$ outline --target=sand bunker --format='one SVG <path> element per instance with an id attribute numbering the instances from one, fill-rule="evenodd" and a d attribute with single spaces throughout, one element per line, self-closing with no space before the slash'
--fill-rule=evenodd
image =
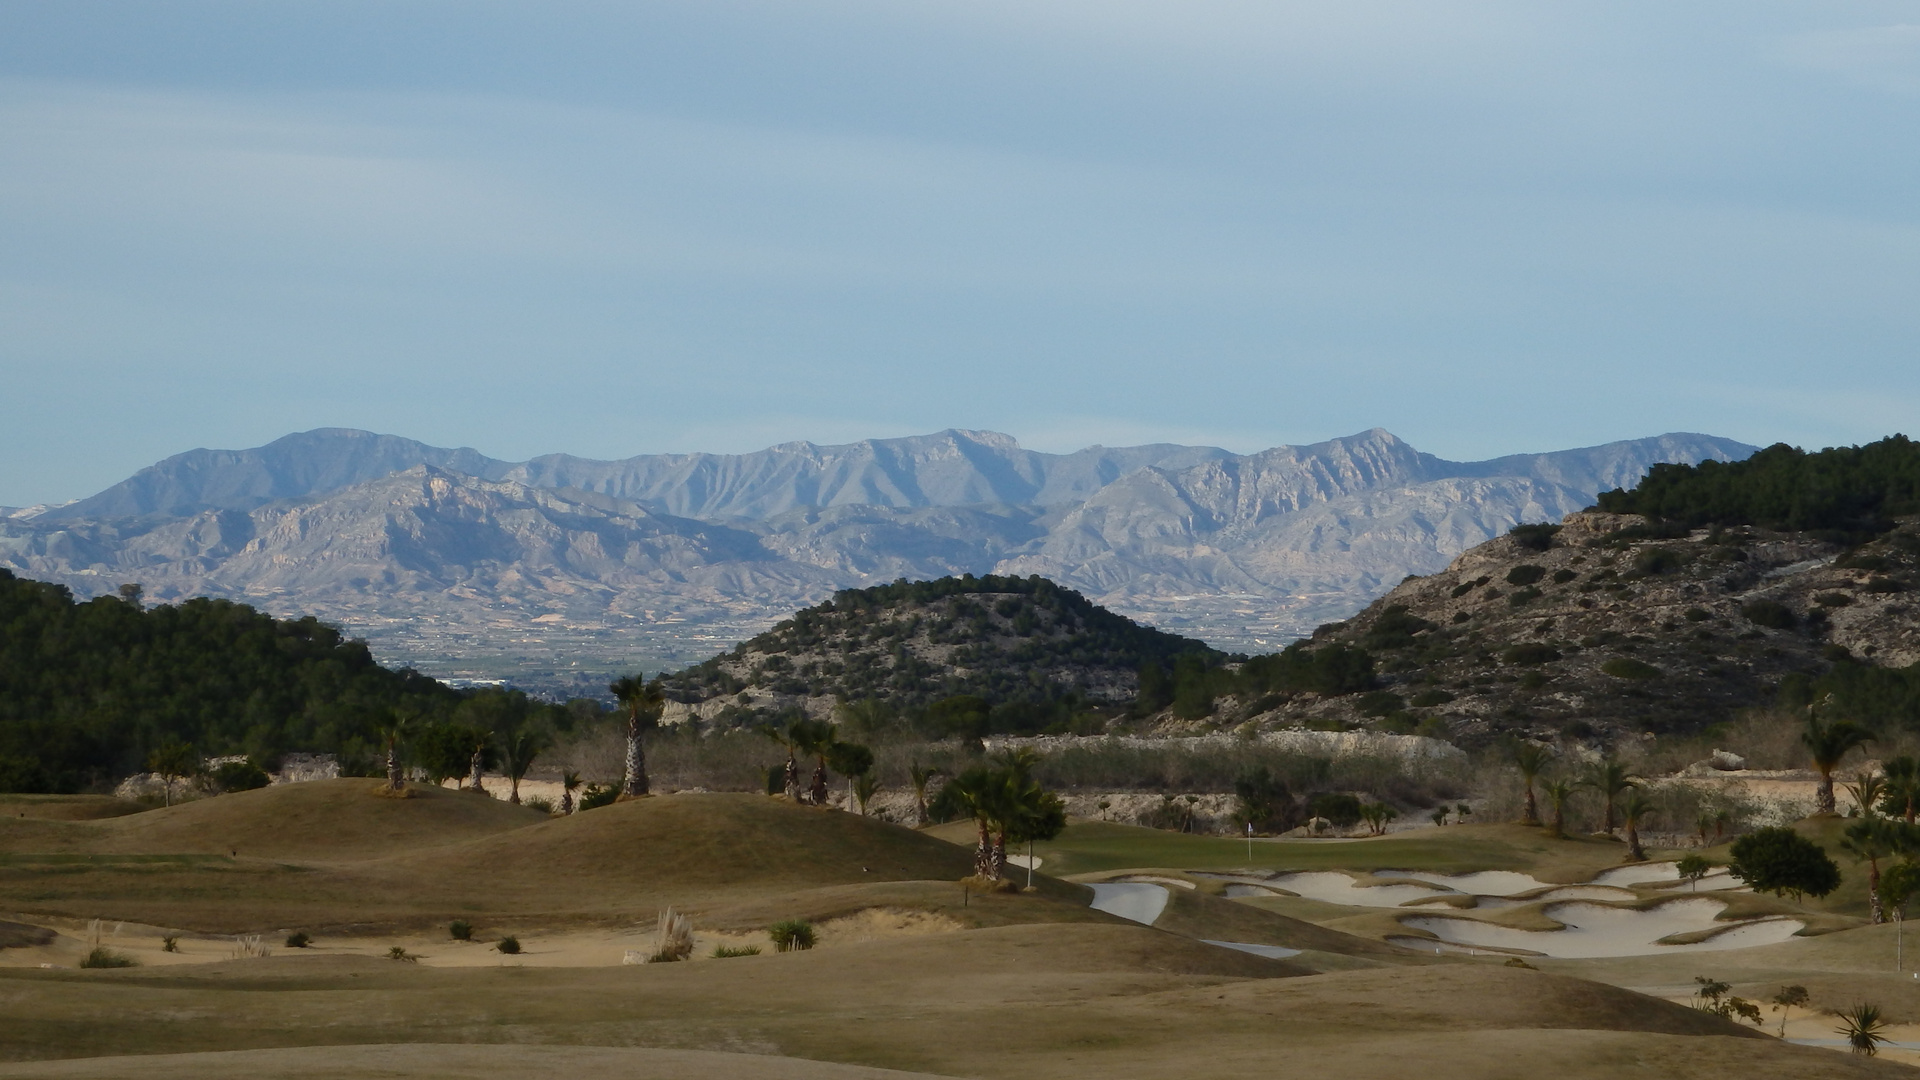
<path id="1" fill-rule="evenodd" d="M 1723 924 L 1715 918 L 1726 906 L 1718 901 L 1704 898 L 1671 901 L 1646 910 L 1610 907 L 1581 901 L 1549 905 L 1542 912 L 1566 928 L 1553 931 L 1528 931 L 1465 918 L 1422 916 L 1402 919 L 1403 925 L 1434 934 L 1439 943 L 1403 937 L 1388 940 L 1412 948 L 1459 947 L 1569 958 L 1633 956 L 1676 951 L 1713 951 L 1784 942 L 1805 926 L 1797 919 L 1771 918 Z M 1729 928 L 1703 940 L 1681 944 L 1659 944 L 1663 938 L 1712 930 L 1722 926 Z"/>
<path id="2" fill-rule="evenodd" d="M 1142 882 L 1159 884 L 1191 890 L 1198 888 L 1193 882 L 1183 879 L 1164 876 L 1139 874 L 1140 875 L 1127 875 L 1113 880 L 1121 882 Z"/>
<path id="3" fill-rule="evenodd" d="M 1095 895 L 1090 907 L 1123 918 L 1151 926 L 1164 910 L 1170 895 L 1164 885 L 1138 882 L 1111 882 L 1090 885 Z"/>
<path id="4" fill-rule="evenodd" d="M 1375 870 L 1375 877 L 1392 878 L 1406 878 L 1438 885 L 1457 892 L 1479 896 L 1506 897 L 1552 887 L 1552 883 L 1540 881 L 1529 875 L 1510 871 L 1485 871 L 1456 875 L 1450 875 L 1421 871 Z"/>
<path id="5" fill-rule="evenodd" d="M 1271 959 L 1284 959 L 1299 955 L 1301 950 L 1275 946 L 1207 939 L 1201 939 L 1204 943 L 1244 952 Z"/>
<path id="6" fill-rule="evenodd" d="M 1342 905 L 1370 907 L 1398 907 L 1408 903 L 1434 899 L 1446 896 L 1450 890 L 1429 885 L 1399 884 L 1363 886 L 1345 873 L 1322 871 L 1280 875 L 1272 879 L 1272 885 L 1306 898 Z"/>

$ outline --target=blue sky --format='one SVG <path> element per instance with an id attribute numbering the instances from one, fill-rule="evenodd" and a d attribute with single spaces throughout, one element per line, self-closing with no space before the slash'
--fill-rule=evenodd
<path id="1" fill-rule="evenodd" d="M 364 427 L 514 458 L 558 450 L 605 457 L 907 434 L 955 426 L 1004 430 L 1043 450 L 1166 439 L 1248 450 L 1385 426 L 1430 452 L 1465 459 L 1680 430 L 1819 446 L 1914 430 L 1920 377 L 1920 3 L 1001 3 L 932 3 L 110 2 L 0 2 L 0 368 L 8 406 L 0 434 L 0 505 L 75 498 L 191 446 L 248 446 L 319 425 Z"/>

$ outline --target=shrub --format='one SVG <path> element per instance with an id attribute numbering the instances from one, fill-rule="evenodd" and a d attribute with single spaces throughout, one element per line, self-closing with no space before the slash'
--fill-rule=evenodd
<path id="1" fill-rule="evenodd" d="M 251 760 L 222 763 L 211 772 L 210 779 L 215 788 L 222 792 L 232 792 L 259 789 L 270 785 L 271 777 Z"/>
<path id="2" fill-rule="evenodd" d="M 1860 587 L 1865 592 L 1878 594 L 1899 593 L 1907 590 L 1906 584 L 1898 580 L 1885 577 L 1874 577 Z"/>
<path id="3" fill-rule="evenodd" d="M 813 948 L 817 942 L 816 932 L 811 923 L 796 918 L 778 922 L 768 929 L 769 936 L 778 952 L 804 951 Z"/>
<path id="4" fill-rule="evenodd" d="M 1381 651 L 1410 647 L 1415 643 L 1415 635 L 1432 628 L 1434 624 L 1414 615 L 1403 605 L 1392 605 L 1380 614 L 1361 642 L 1367 649 Z"/>
<path id="5" fill-rule="evenodd" d="M 1742 616 L 1754 624 L 1776 630 L 1790 630 L 1797 624 L 1798 619 L 1794 612 L 1783 604 L 1770 600 L 1757 600 L 1744 605 L 1741 609 Z"/>
<path id="6" fill-rule="evenodd" d="M 1625 657 L 1617 657 L 1608 660 L 1601 665 L 1601 672 L 1616 678 L 1632 680 L 1645 680 L 1657 678 L 1663 675 L 1661 669 L 1639 660 Z"/>
<path id="7" fill-rule="evenodd" d="M 136 960 L 101 946 L 96 946 L 80 961 L 79 968 L 125 968 L 138 965 Z"/>
<path id="8" fill-rule="evenodd" d="M 1851 597 L 1842 593 L 1832 592 L 1819 594 L 1813 598 L 1815 603 L 1824 607 L 1843 607 L 1851 605 L 1853 601 Z"/>
<path id="9" fill-rule="evenodd" d="M 455 919 L 449 925 L 449 934 L 453 940 L 470 941 L 473 934 L 471 924 L 465 920 Z"/>
<path id="10" fill-rule="evenodd" d="M 1415 707 L 1432 707 L 1448 704 L 1455 700 L 1455 695 L 1447 691 L 1439 689 L 1428 689 L 1420 692 L 1411 699 L 1410 704 Z"/>
<path id="11" fill-rule="evenodd" d="M 1541 643 L 1526 643 L 1513 646 L 1506 650 L 1502 657 L 1503 661 L 1508 665 L 1529 666 L 1542 664 L 1560 660 L 1562 656 L 1558 650 L 1549 645 Z"/>
<path id="12" fill-rule="evenodd" d="M 1777 896 L 1792 892 L 1797 899 L 1803 894 L 1822 898 L 1835 890 L 1841 879 L 1839 868 L 1821 846 L 1786 827 L 1766 827 L 1735 840 L 1731 850 L 1730 872 L 1758 892 L 1770 892 Z"/>
<path id="13" fill-rule="evenodd" d="M 522 951 L 522 947 L 516 936 L 509 935 L 504 937 L 494 946 L 498 952 L 509 955 L 517 955 Z"/>
<path id="14" fill-rule="evenodd" d="M 1359 798 L 1349 793 L 1324 792 L 1310 797 L 1307 808 L 1309 816 L 1324 818 L 1337 827 L 1346 828 L 1358 823 L 1362 816 L 1362 804 Z"/>
<path id="15" fill-rule="evenodd" d="M 1575 579 L 1578 575 L 1576 572 L 1570 569 L 1563 568 L 1555 571 L 1551 576 L 1551 579 L 1554 584 L 1565 584 Z"/>
<path id="16" fill-rule="evenodd" d="M 758 946 L 730 947 L 723 945 L 717 945 L 711 954 L 714 959 L 734 958 L 759 955 L 761 951 Z"/>
<path id="17" fill-rule="evenodd" d="M 555 811 L 555 805 L 551 799 L 543 796 L 535 796 L 523 800 L 522 805 L 528 808 L 551 814 Z"/>
<path id="18" fill-rule="evenodd" d="M 1520 548 L 1544 553 L 1552 547 L 1554 537 L 1562 529 L 1560 525 L 1542 522 L 1516 525 L 1508 534 Z"/>
<path id="19" fill-rule="evenodd" d="M 1517 586 L 1530 586 L 1541 580 L 1546 574 L 1545 568 L 1531 564 L 1523 564 L 1510 568 L 1504 579 L 1510 584 Z"/>
<path id="20" fill-rule="evenodd" d="M 1452 617 L 1451 621 L 1456 624 L 1468 622 L 1473 618 L 1471 612 L 1461 611 L 1455 613 Z"/>
<path id="21" fill-rule="evenodd" d="M 306 948 L 311 942 L 311 936 L 304 932 L 296 932 L 289 935 L 285 940 L 285 946 L 289 948 Z"/>
<path id="22" fill-rule="evenodd" d="M 588 784 L 577 802 L 577 809 L 581 811 L 607 806 L 615 802 L 619 794 L 619 789 L 614 785 Z"/>
<path id="23" fill-rule="evenodd" d="M 1508 599 L 1509 605 L 1515 608 L 1521 607 L 1542 595 L 1542 591 L 1533 585 L 1514 592 Z"/>
<path id="24" fill-rule="evenodd" d="M 1696 623 L 1706 621 L 1711 618 L 1711 614 L 1703 608 L 1697 607 L 1692 607 L 1687 610 L 1683 616 L 1687 621 Z"/>
<path id="25" fill-rule="evenodd" d="M 1633 565 L 1635 570 L 1645 575 L 1665 575 L 1676 571 L 1684 567 L 1686 560 L 1682 555 L 1671 549 L 1660 547 L 1652 547 L 1639 551 L 1635 557 Z"/>
<path id="26" fill-rule="evenodd" d="M 1381 690 L 1369 692 L 1360 696 L 1357 702 L 1358 709 L 1361 715 L 1372 717 L 1383 716 L 1402 708 L 1405 703 L 1401 696 L 1390 691 Z"/>
<path id="27" fill-rule="evenodd" d="M 390 947 L 386 957 L 396 961 L 407 962 L 417 962 L 421 957 L 417 954 L 408 953 L 403 946 L 397 945 Z"/>
<path id="28" fill-rule="evenodd" d="M 177 935 L 168 935 L 162 938 L 162 947 L 164 952 L 176 953 L 180 952 Z"/>

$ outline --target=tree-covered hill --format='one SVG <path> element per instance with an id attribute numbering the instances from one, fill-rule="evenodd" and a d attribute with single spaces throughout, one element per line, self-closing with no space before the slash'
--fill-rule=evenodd
<path id="1" fill-rule="evenodd" d="M 957 696 L 975 698 L 990 707 L 1045 706 L 1072 700 L 1109 704 L 1126 703 L 1137 693 L 1142 667 L 1172 668 L 1178 656 L 1198 656 L 1214 664 L 1225 657 L 1203 643 L 1132 622 L 1043 577 L 962 576 L 841 591 L 828 602 L 805 609 L 723 655 L 667 678 L 670 693 L 682 701 L 699 702 L 746 692 L 745 702 L 833 697 L 845 701 L 881 701 L 894 708 L 914 708 Z"/>
<path id="2" fill-rule="evenodd" d="M 1697 465 L 1656 464 L 1633 490 L 1616 489 L 1598 496 L 1597 509 L 1613 513 L 1642 515 L 1654 520 L 1688 527 L 1752 525 L 1774 530 L 1855 534 L 1831 539 L 1855 539 L 1892 529 L 1894 517 L 1920 513 L 1920 445 L 1900 434 L 1861 446 L 1830 448 L 1811 453 L 1779 443 L 1739 462 L 1705 461 Z"/>
<path id="3" fill-rule="evenodd" d="M 206 599 L 150 608 L 112 597 L 77 604 L 65 587 L 22 579 L 0 568 L 0 790 L 76 790 L 140 770 L 150 751 L 165 742 L 182 741 L 204 754 L 246 753 L 263 762 L 292 749 L 366 756 L 374 745 L 376 728 L 399 706 L 426 718 L 448 713 L 461 702 L 455 690 L 410 670 L 392 671 L 375 664 L 364 642 L 343 639 L 338 631 L 313 619 L 277 620 L 240 603 Z"/>

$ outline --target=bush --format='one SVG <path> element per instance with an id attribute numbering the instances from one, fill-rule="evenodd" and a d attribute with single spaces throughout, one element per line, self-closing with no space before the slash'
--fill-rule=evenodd
<path id="1" fill-rule="evenodd" d="M 1601 672 L 1616 678 L 1632 680 L 1647 680 L 1657 678 L 1664 674 L 1659 668 L 1639 660 L 1625 657 L 1617 657 L 1606 661 L 1601 666 Z"/>
<path id="2" fill-rule="evenodd" d="M 809 950 L 817 944 L 816 929 L 807 921 L 796 919 L 778 921 L 770 927 L 768 934 L 778 952 L 785 952 Z"/>
<path id="3" fill-rule="evenodd" d="M 1562 660 L 1561 652 L 1549 645 L 1541 643 L 1527 643 L 1513 646 L 1506 650 L 1502 657 L 1505 664 L 1521 666 L 1532 666 Z"/>
<path id="4" fill-rule="evenodd" d="M 509 935 L 504 937 L 494 946 L 499 953 L 510 955 L 517 955 L 522 951 L 522 947 L 516 936 Z"/>
<path id="5" fill-rule="evenodd" d="M 1337 827 L 1346 828 L 1358 823 L 1362 816 L 1362 804 L 1360 798 L 1348 793 L 1323 792 L 1310 798 L 1307 807 L 1309 816 L 1323 818 Z"/>
<path id="6" fill-rule="evenodd" d="M 1538 587 L 1529 586 L 1513 593 L 1508 599 L 1509 605 L 1515 608 L 1521 607 L 1542 595 L 1542 591 Z"/>
<path id="7" fill-rule="evenodd" d="M 1578 575 L 1576 572 L 1570 569 L 1563 568 L 1555 571 L 1550 578 L 1554 584 L 1565 584 L 1574 580 Z"/>
<path id="8" fill-rule="evenodd" d="M 615 785 L 587 784 L 577 803 L 577 810 L 583 811 L 610 805 L 615 802 L 619 794 L 619 790 Z"/>
<path id="9" fill-rule="evenodd" d="M 402 946 L 396 945 L 391 947 L 386 955 L 390 960 L 413 963 L 418 961 L 421 957 L 417 954 L 411 954 Z"/>
<path id="10" fill-rule="evenodd" d="M 1843 593 L 1831 592 L 1818 594 L 1813 598 L 1815 603 L 1824 607 L 1843 607 L 1851 605 L 1853 601 L 1851 597 Z"/>
<path id="11" fill-rule="evenodd" d="M 1434 624 L 1413 614 L 1403 605 L 1392 605 L 1380 614 L 1361 642 L 1368 650 L 1383 651 L 1409 647 L 1415 644 L 1415 635 L 1432 628 Z"/>
<path id="12" fill-rule="evenodd" d="M 1544 553 L 1552 547 L 1554 537 L 1561 530 L 1562 526 L 1549 523 L 1531 523 L 1516 525 L 1508 534 L 1520 548 Z"/>
<path id="13" fill-rule="evenodd" d="M 1770 892 L 1777 896 L 1792 893 L 1797 899 L 1804 894 L 1822 898 L 1834 891 L 1841 881 L 1840 869 L 1819 845 L 1786 827 L 1767 827 L 1748 834 L 1735 841 L 1730 851 L 1730 872 L 1758 892 Z"/>
<path id="14" fill-rule="evenodd" d="M 1665 575 L 1683 568 L 1686 562 L 1685 558 L 1671 548 L 1653 547 L 1639 551 L 1635 557 L 1633 565 L 1635 570 L 1645 575 Z"/>
<path id="15" fill-rule="evenodd" d="M 1741 609 L 1742 616 L 1754 624 L 1776 630 L 1790 630 L 1797 624 L 1798 618 L 1792 610 L 1779 602 L 1770 600 L 1757 600 L 1744 605 Z"/>
<path id="16" fill-rule="evenodd" d="M 528 808 L 551 814 L 555 811 L 555 805 L 551 799 L 543 796 L 535 796 L 523 800 L 522 805 Z"/>
<path id="17" fill-rule="evenodd" d="M 285 940 L 285 946 L 289 948 L 306 948 L 311 942 L 311 936 L 304 932 L 296 932 L 289 935 Z"/>
<path id="18" fill-rule="evenodd" d="M 449 932 L 452 939 L 463 941 L 470 941 L 473 934 L 471 924 L 465 920 L 455 919 L 449 925 Z"/>
<path id="19" fill-rule="evenodd" d="M 1877 594 L 1902 593 L 1907 590 L 1906 584 L 1898 580 L 1885 577 L 1873 577 L 1861 587 L 1862 591 Z"/>
<path id="20" fill-rule="evenodd" d="M 138 962 L 132 958 L 97 945 L 80 961 L 79 968 L 124 968 L 137 966 Z"/>
<path id="21" fill-rule="evenodd" d="M 215 788 L 223 793 L 258 789 L 268 786 L 272 782 L 270 776 L 251 760 L 224 763 L 214 769 L 210 777 Z"/>
<path id="22" fill-rule="evenodd" d="M 1697 623 L 1706 621 L 1711 618 L 1711 614 L 1703 608 L 1697 607 L 1692 607 L 1687 610 L 1683 616 L 1689 622 Z"/>
<path id="23" fill-rule="evenodd" d="M 1384 716 L 1402 708 L 1405 703 L 1401 696 L 1390 691 L 1381 690 L 1369 692 L 1360 696 L 1356 702 L 1361 715 L 1371 717 Z"/>
<path id="24" fill-rule="evenodd" d="M 1546 574 L 1545 568 L 1531 564 L 1521 564 L 1510 569 L 1504 578 L 1509 584 L 1517 586 L 1530 586 L 1541 580 Z"/>
<path id="25" fill-rule="evenodd" d="M 717 945 L 711 954 L 714 959 L 734 958 L 760 955 L 761 949 L 757 946 L 731 947 L 723 945 Z"/>
<path id="26" fill-rule="evenodd" d="M 1419 692 L 1411 699 L 1410 704 L 1415 707 L 1433 707 L 1448 704 L 1455 700 L 1455 695 L 1447 691 L 1439 689 L 1430 689 Z"/>

